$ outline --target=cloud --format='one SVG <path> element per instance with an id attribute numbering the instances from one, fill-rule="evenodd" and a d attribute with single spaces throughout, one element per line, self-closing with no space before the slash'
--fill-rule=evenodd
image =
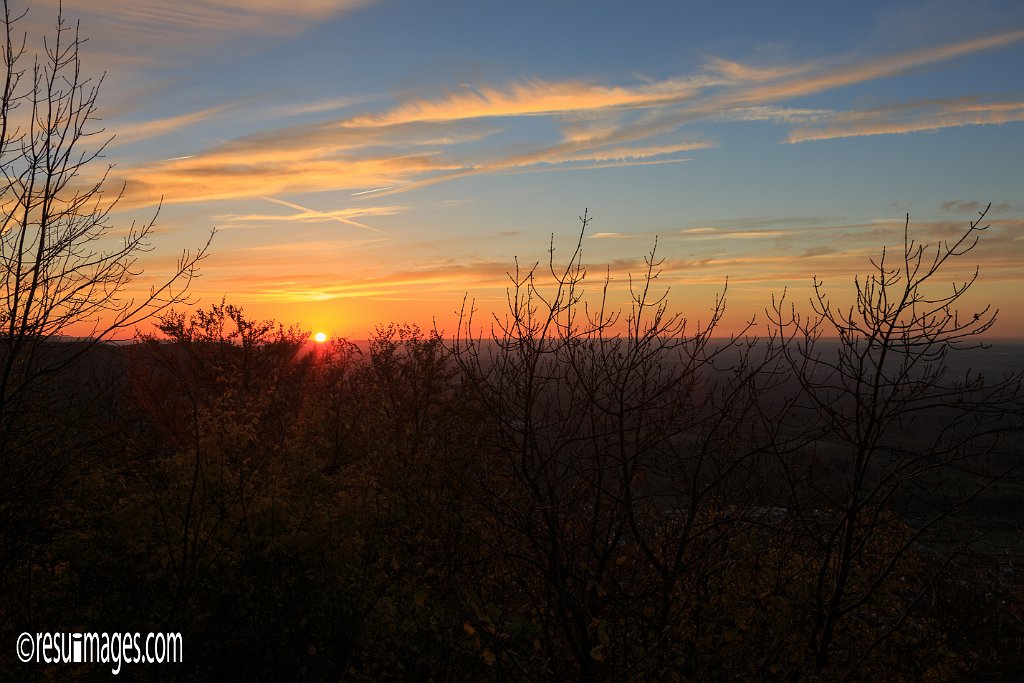
<path id="1" fill-rule="evenodd" d="M 501 130 L 495 127 L 471 122 L 455 125 L 432 122 L 410 122 L 388 126 L 359 129 L 346 125 L 347 120 L 297 125 L 263 131 L 242 137 L 210 149 L 202 155 L 204 163 L 247 164 L 285 162 L 303 156 L 322 159 L 374 148 L 396 148 L 400 150 L 429 147 L 446 147 L 483 140 Z"/>
<path id="2" fill-rule="evenodd" d="M 763 82 L 788 77 L 798 76 L 809 69 L 810 65 L 757 67 L 721 58 L 709 58 L 705 63 L 705 69 L 710 72 L 719 75 L 725 82 L 734 83 Z"/>
<path id="3" fill-rule="evenodd" d="M 928 101 L 854 112 L 838 113 L 821 117 L 826 123 L 799 127 L 789 133 L 787 142 L 793 143 L 875 135 L 933 131 L 944 128 L 974 125 L 990 125 L 1024 121 L 1024 102 L 1005 102 L 983 103 L 971 98 L 959 98 L 947 100 Z"/>
<path id="4" fill-rule="evenodd" d="M 228 105 L 221 105 L 179 115 L 136 122 L 113 122 L 108 125 L 105 131 L 114 135 L 113 145 L 127 144 L 166 135 L 189 127 L 218 115 L 228 109 Z"/>
<path id="5" fill-rule="evenodd" d="M 574 121 L 562 127 L 563 141 L 571 143 L 586 143 L 604 138 L 614 133 L 620 122 L 616 120 L 610 120 L 606 118 L 595 120 Z"/>
<path id="6" fill-rule="evenodd" d="M 941 203 L 942 210 L 946 212 L 971 212 L 983 210 L 988 204 L 977 201 L 952 200 Z"/>
<path id="7" fill-rule="evenodd" d="M 153 204 L 162 196 L 169 203 L 342 190 L 381 197 L 480 174 L 589 169 L 684 162 L 677 154 L 714 147 L 716 143 L 692 129 L 695 123 L 765 121 L 793 127 L 787 141 L 800 142 L 864 135 L 890 134 L 1024 120 L 1024 104 L 1017 102 L 986 102 L 976 98 L 915 101 L 855 112 L 782 105 L 781 101 L 903 73 L 920 66 L 1005 46 L 1024 39 L 1024 31 L 1013 31 L 934 47 L 829 65 L 820 61 L 786 67 L 753 67 L 726 60 L 709 60 L 694 74 L 622 85 L 528 79 L 501 86 L 468 87 L 433 99 L 414 99 L 377 111 L 306 124 L 285 126 L 241 137 L 183 158 L 156 162 L 120 170 L 117 180 L 129 181 L 125 207 Z M 181 118 L 171 117 L 140 128 L 138 134 L 155 134 L 187 124 L 188 118 L 213 115 L 207 109 Z M 331 10 L 327 3 L 300 4 L 298 15 Z M 270 17 L 276 10 L 262 3 L 256 11 Z"/>
<path id="8" fill-rule="evenodd" d="M 983 211 L 989 205 L 988 202 L 969 200 L 951 200 L 942 202 L 941 207 L 942 211 L 967 214 Z M 1024 211 L 1024 207 L 1014 206 L 1007 202 L 1000 202 L 991 205 L 990 211 L 989 215 Z"/>
<path id="9" fill-rule="evenodd" d="M 835 114 L 834 110 L 826 109 L 790 108 L 770 105 L 763 105 L 754 107 L 740 108 L 724 113 L 721 118 L 727 121 L 749 122 L 754 121 L 769 121 L 775 123 L 803 123 L 817 121 L 827 118 Z"/>
<path id="10" fill-rule="evenodd" d="M 797 77 L 782 79 L 775 83 L 757 87 L 739 93 L 731 100 L 735 103 L 748 102 L 756 105 L 809 95 L 833 89 L 902 74 L 913 68 L 949 60 L 978 52 L 996 49 L 1024 40 L 1024 31 L 1012 31 L 938 46 L 909 51 L 857 61 L 852 64 L 823 69 L 818 74 L 806 72 Z"/>
<path id="11" fill-rule="evenodd" d="M 486 153 L 475 152 L 475 157 L 449 151 L 489 137 L 498 129 L 472 122 L 447 123 L 413 122 L 360 129 L 331 122 L 288 127 L 245 137 L 188 157 L 156 162 L 121 171 L 117 179 L 129 181 L 124 207 L 153 205 L 162 196 L 167 204 L 314 191 L 346 189 L 381 196 L 467 175 L 573 162 L 593 168 L 658 163 L 678 163 L 681 159 L 652 160 L 656 157 L 713 146 L 708 141 L 687 141 L 645 146 L 559 146 L 488 158 Z"/>
<path id="12" fill-rule="evenodd" d="M 209 274 L 196 283 L 195 295 L 217 300 L 225 290 L 245 301 L 273 306 L 333 301 L 360 302 L 374 310 L 378 301 L 422 301 L 458 302 L 466 291 L 473 292 L 481 312 L 478 320 L 486 324 L 492 311 L 503 314 L 510 261 L 466 258 L 461 263 L 452 258 L 450 249 L 431 261 L 420 251 L 413 267 L 395 251 L 409 246 L 368 233 L 320 231 L 308 242 L 266 230 L 257 236 L 267 241 L 214 252 L 209 263 Z M 686 227 L 659 243 L 659 255 L 666 257 L 657 285 L 678 292 L 687 287 L 719 289 L 728 275 L 734 298 L 790 287 L 790 297 L 799 303 L 805 301 L 812 275 L 824 280 L 829 293 L 842 298 L 852 291 L 852 273 L 865 272 L 883 244 L 902 246 L 904 220 L 896 217 L 891 224 L 807 222 L 784 216 L 726 219 L 717 226 Z M 987 284 L 1021 280 L 1019 264 L 1024 255 L 1024 240 L 1017 239 L 1024 224 L 1018 219 L 994 222 L 969 260 L 959 260 L 955 276 L 970 274 L 979 263 Z M 647 235 L 631 231 L 592 235 L 583 262 L 603 266 L 590 269 L 591 292 L 597 292 L 606 271 L 610 276 L 610 300 L 613 305 L 628 305 L 628 275 L 643 271 L 643 259 L 622 258 L 622 238 L 645 239 Z M 911 236 L 931 244 L 963 231 L 964 220 L 911 221 Z M 521 263 L 546 262 L 540 253 L 520 258 Z M 779 240 L 775 249 L 766 252 L 764 238 Z M 694 235 L 703 239 L 690 251 Z"/>
<path id="13" fill-rule="evenodd" d="M 336 299 L 401 299 L 410 298 L 409 290 L 416 290 L 414 298 L 418 300 L 431 293 L 460 294 L 470 289 L 504 288 L 508 281 L 508 264 L 485 262 L 466 265 L 450 264 L 434 264 L 418 270 L 408 270 L 355 277 L 339 278 L 330 263 L 307 265 L 300 271 L 295 271 L 294 262 L 296 255 L 292 252 L 285 260 L 267 259 L 260 271 L 253 271 L 251 275 L 233 273 L 223 284 L 230 285 L 235 293 L 245 296 L 246 300 L 260 302 L 283 302 L 324 301 Z M 203 288 L 216 292 L 218 283 L 203 282 Z"/>
<path id="14" fill-rule="evenodd" d="M 79 18 L 91 39 L 90 50 L 102 50 L 111 58 L 139 63 L 160 63 L 170 55 L 190 59 L 195 56 L 195 51 L 222 44 L 225 40 L 260 35 L 292 35 L 314 22 L 341 15 L 368 4 L 375 0 L 291 0 L 287 2 L 270 0 L 144 0 L 62 0 L 64 16 Z M 56 15 L 58 2 L 54 0 L 43 0 L 34 6 L 32 20 L 47 26 Z"/>
<path id="15" fill-rule="evenodd" d="M 464 169 L 458 162 L 447 162 L 431 151 L 396 155 L 391 150 L 357 154 L 335 153 L 320 150 L 297 148 L 290 152 L 284 147 L 276 148 L 227 150 L 196 154 L 188 158 L 157 162 L 119 171 L 113 182 L 127 181 L 127 188 L 122 207 L 129 208 L 153 205 L 162 198 L 166 204 L 268 196 L 343 189 L 357 190 L 371 186 L 383 187 L 400 185 L 408 179 L 438 172 Z"/>
<path id="16" fill-rule="evenodd" d="M 711 227 L 696 227 L 679 230 L 678 234 L 690 237 L 716 239 L 743 239 L 748 238 L 752 239 L 773 237 L 788 236 L 793 234 L 793 230 L 727 230 Z"/>
<path id="17" fill-rule="evenodd" d="M 632 87 L 596 85 L 578 82 L 549 82 L 538 79 L 508 85 L 502 88 L 487 87 L 471 88 L 441 98 L 408 102 L 384 113 L 357 117 L 343 124 L 357 128 L 407 123 L 417 121 L 451 121 L 482 118 L 563 114 L 609 109 L 648 107 L 691 98 L 705 86 L 721 84 L 721 80 L 697 79 L 680 80 L 672 79 Z"/>
<path id="18" fill-rule="evenodd" d="M 671 144 L 633 147 L 625 146 L 603 147 L 591 150 L 549 153 L 542 152 L 532 157 L 520 157 L 515 165 L 524 165 L 541 162 L 552 163 L 571 161 L 592 161 L 596 162 L 611 161 L 623 161 L 641 159 L 648 159 L 654 157 L 715 147 L 715 144 L 707 141 L 693 141 Z"/>

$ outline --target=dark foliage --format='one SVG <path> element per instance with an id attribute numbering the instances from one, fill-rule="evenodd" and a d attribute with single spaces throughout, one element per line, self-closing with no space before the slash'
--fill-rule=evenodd
<path id="1" fill-rule="evenodd" d="M 71 153 L 87 141 L 97 90 L 79 75 L 77 35 L 59 23 L 54 45 L 27 80 L 12 16 L 7 12 L 0 165 L 4 175 L 0 246 L 0 545 L 0 676 L 13 679 L 108 679 L 106 667 L 20 665 L 10 647 L 20 632 L 181 632 L 184 663 L 127 666 L 130 679 L 173 680 L 1017 680 L 1024 674 L 1024 593 L 1021 589 L 1021 348 L 1001 377 L 972 371 L 997 312 L 957 310 L 977 273 L 950 289 L 932 286 L 977 243 L 984 213 L 956 241 L 923 248 L 907 236 L 895 265 L 885 252 L 839 308 L 817 281 L 809 313 L 773 300 L 765 325 L 726 340 L 715 335 L 726 305 L 724 290 L 705 324 L 692 325 L 659 293 L 656 249 L 629 286 L 628 310 L 612 310 L 607 278 L 589 290 L 582 252 L 586 213 L 569 259 L 556 258 L 511 271 L 507 311 L 482 325 L 468 300 L 453 338 L 403 325 L 380 327 L 363 347 L 340 340 L 312 348 L 303 331 L 252 319 L 227 302 L 185 312 L 173 310 L 203 253 L 183 256 L 172 278 L 140 302 L 124 296 L 150 228 L 131 228 L 120 249 L 98 250 L 110 227 L 100 187 L 72 182 L 101 151 Z M 150 317 L 161 332 L 122 346 L 103 344 L 114 331 Z M 70 325 L 96 323 L 87 339 L 62 339 Z M 20 106 L 38 123 L 26 131 L 11 126 Z"/>
<path id="2" fill-rule="evenodd" d="M 475 337 L 470 304 L 453 340 L 409 326 L 382 326 L 363 347 L 339 341 L 313 348 L 300 331 L 250 319 L 229 303 L 161 317 L 160 332 L 126 347 L 100 346 L 71 364 L 25 426 L 48 436 L 35 442 L 41 468 L 52 439 L 74 444 L 80 454 L 59 493 L 34 502 L 48 521 L 48 535 L 16 560 L 3 596 L 4 629 L 181 631 L 187 648 L 184 664 L 132 667 L 132 678 L 520 680 L 779 680 L 1012 678 L 1021 671 L 1024 605 L 1017 568 L 1021 454 L 1012 440 L 1021 425 L 1019 373 L 988 379 L 964 371 L 954 341 L 928 319 L 901 333 L 899 310 L 856 332 L 844 317 L 838 341 L 821 339 L 834 314 L 821 297 L 813 322 L 775 312 L 773 332 L 762 340 L 713 338 L 724 297 L 710 323 L 692 331 L 653 293 L 659 263 L 652 252 L 623 322 L 600 299 L 586 299 L 579 241 L 567 264 L 513 273 L 508 316 Z M 33 668 L 32 675 L 91 678 L 105 669 Z M 28 672 L 3 655 L 17 677 Z"/>

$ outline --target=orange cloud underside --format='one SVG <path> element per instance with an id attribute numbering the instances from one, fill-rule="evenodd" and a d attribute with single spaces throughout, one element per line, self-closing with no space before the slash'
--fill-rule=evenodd
<path id="1" fill-rule="evenodd" d="M 455 332 L 458 310 L 467 295 L 479 310 L 478 324 L 488 325 L 492 315 L 506 313 L 506 294 L 514 264 L 510 259 L 452 261 L 442 257 L 412 267 L 399 265 L 411 261 L 392 238 L 368 235 L 365 239 L 324 240 L 309 242 L 273 242 L 213 253 L 206 264 L 207 273 L 193 285 L 192 293 L 207 302 L 225 297 L 243 303 L 252 316 L 300 323 L 309 330 L 362 339 L 379 322 L 404 321 Z M 772 229 L 751 228 L 739 223 L 733 226 L 685 226 L 659 237 L 659 254 L 666 257 L 655 287 L 669 290 L 673 308 L 695 321 L 707 312 L 728 278 L 728 308 L 723 333 L 738 331 L 751 317 L 761 317 L 772 298 L 788 288 L 788 299 L 801 306 L 807 302 L 813 277 L 823 281 L 839 302 L 853 293 L 853 273 L 866 272 L 884 244 L 901 247 L 903 222 L 894 219 L 853 225 L 803 225 Z M 629 308 L 629 277 L 644 272 L 643 257 L 655 239 L 654 233 L 593 233 L 584 242 L 584 262 L 589 268 L 588 291 L 600 293 L 607 273 L 609 304 L 624 310 Z M 977 262 L 983 274 L 977 291 L 999 301 L 1001 287 L 1020 287 L 1024 282 L 1019 265 L 1024 259 L 1024 240 L 1019 239 L 1024 220 L 995 220 L 970 259 L 947 273 L 947 279 L 967 280 Z M 951 238 L 964 228 L 962 221 L 913 222 L 911 233 L 928 242 Z M 1017 310 L 1003 312 L 1003 335 L 1012 336 L 1023 327 Z M 170 259 L 156 260 L 137 285 L 145 286 L 170 268 Z M 525 269 L 536 260 L 544 264 L 545 255 L 540 248 L 518 260 Z M 570 245 L 556 241 L 556 255 Z"/>
<path id="2" fill-rule="evenodd" d="M 200 143 L 178 155 L 125 164 L 114 169 L 111 184 L 127 183 L 123 211 L 156 205 L 195 206 L 221 201 L 209 213 L 222 232 L 193 292 L 206 301 L 235 296 L 256 314 L 359 337 L 380 320 L 406 320 L 451 330 L 464 293 L 476 297 L 485 316 L 502 310 L 512 253 L 484 238 L 479 250 L 466 249 L 461 236 L 430 237 L 433 217 L 424 211 L 420 189 L 482 174 L 513 174 L 682 163 L 724 143 L 693 124 L 742 125 L 760 121 L 784 127 L 777 141 L 806 144 L 833 139 L 1024 122 L 1020 93 L 909 100 L 846 111 L 788 101 L 909 73 L 917 69 L 1024 41 L 1024 31 L 1012 30 L 981 37 L 869 57 L 858 55 L 793 64 L 756 65 L 709 57 L 692 73 L 621 83 L 581 79 L 524 78 L 503 84 L 464 85 L 431 97 L 409 96 L 365 103 L 369 110 L 334 112 L 337 101 L 284 103 L 279 110 L 322 114 L 320 118 L 276 120 L 273 127 L 225 140 Z M 667 260 L 659 281 L 685 304 L 705 311 L 728 276 L 730 284 L 730 319 L 741 325 L 770 302 L 770 293 L 786 287 L 803 294 L 813 275 L 845 286 L 902 227 L 895 224 L 797 226 L 778 221 L 755 225 L 660 225 L 660 250 Z M 125 0 L 100 0 L 93 11 L 123 24 L 144 26 L 158 40 L 195 29 L 195 45 L 207 40 L 206 22 L 232 34 L 288 32 L 367 3 L 357 0 L 301 0 L 285 10 L 271 2 L 248 3 L 247 26 L 237 32 L 228 25 L 241 0 L 215 0 L 178 13 L 169 0 L 138 7 Z M 628 305 L 628 274 L 639 272 L 655 234 L 625 225 L 598 227 L 585 243 L 595 277 L 610 263 L 610 297 L 616 306 Z M 1003 212 L 974 255 L 990 287 L 1021 282 L 1019 265 L 1024 259 L 1019 208 Z M 188 130 L 197 124 L 246 116 L 246 102 L 233 102 L 145 121 L 117 120 L 110 126 L 124 146 Z M 932 218 L 915 226 L 926 241 L 935 241 L 964 227 Z M 137 286 L 155 282 L 171 265 L 152 258 Z M 537 232 L 533 257 L 543 261 L 548 234 Z M 310 198 L 333 192 L 334 206 Z M 536 138 L 521 134 L 526 129 L 545 131 Z"/>

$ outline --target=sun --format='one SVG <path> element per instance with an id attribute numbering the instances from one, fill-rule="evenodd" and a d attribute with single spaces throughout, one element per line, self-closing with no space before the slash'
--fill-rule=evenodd
<path id="1" fill-rule="evenodd" d="M 322 332 L 318 332 L 313 335 L 313 339 L 316 343 L 321 344 L 325 342 L 328 338 L 326 333 Z"/>

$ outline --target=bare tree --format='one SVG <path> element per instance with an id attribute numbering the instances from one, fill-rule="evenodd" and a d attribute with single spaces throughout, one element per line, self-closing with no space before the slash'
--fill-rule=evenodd
<path id="1" fill-rule="evenodd" d="M 26 510 L 28 501 L 53 485 L 59 459 L 41 436 L 57 426 L 38 415 L 42 405 L 54 405 L 46 384 L 90 349 L 182 299 L 210 243 L 181 255 L 171 275 L 139 296 L 131 293 L 132 280 L 142 273 L 139 258 L 151 249 L 150 239 L 155 219 L 116 230 L 111 217 L 125 188 L 112 192 L 105 186 L 111 166 L 103 166 L 104 151 L 110 141 L 98 125 L 97 100 L 102 78 L 90 78 L 82 71 L 79 28 L 58 15 L 54 32 L 45 38 L 38 54 L 29 48 L 29 37 L 17 28 L 26 12 L 16 13 L 5 0 L 2 19 L 4 75 L 0 103 L 0 381 L 0 522 L 6 530 L 17 524 L 10 516 Z"/>
<path id="2" fill-rule="evenodd" d="M 585 212 L 576 244 L 564 266 L 557 264 L 553 239 L 547 262 L 509 272 L 508 312 L 493 319 L 488 338 L 475 329 L 473 306 L 466 306 L 451 349 L 477 419 L 477 433 L 465 437 L 479 455 L 474 474 L 479 506 L 477 537 L 495 565 L 484 574 L 509 580 L 499 591 L 489 579 L 466 610 L 486 654 L 516 677 L 645 678 L 675 670 L 697 675 L 697 642 L 703 638 L 698 596 L 727 558 L 727 543 L 749 525 L 757 487 L 756 452 L 734 436 L 752 412 L 759 367 L 736 340 L 715 343 L 712 338 L 724 310 L 724 294 L 717 299 L 707 322 L 694 326 L 668 308 L 667 291 L 660 291 L 657 280 L 662 262 L 654 248 L 645 258 L 640 275 L 629 277 L 630 300 L 622 313 L 608 302 L 609 275 L 588 294 L 581 247 L 590 218 Z M 498 634 L 526 631 L 537 644 L 528 647 Z M 719 373 L 713 365 L 728 356 L 738 361 L 733 373 Z"/>
<path id="3" fill-rule="evenodd" d="M 912 240 L 907 216 L 903 247 L 894 263 L 886 249 L 866 276 L 856 278 L 854 303 L 842 308 L 831 301 L 822 281 L 815 279 L 810 315 L 802 315 L 782 297 L 768 311 L 774 343 L 794 386 L 777 445 L 790 488 L 790 510 L 810 543 L 811 617 L 807 622 L 808 668 L 820 674 L 834 663 L 836 649 L 844 649 L 844 671 L 856 671 L 871 651 L 902 625 L 921 593 L 906 595 L 886 606 L 884 597 L 917 550 L 928 547 L 939 556 L 929 565 L 936 572 L 971 539 L 950 546 L 923 545 L 931 531 L 963 510 L 1018 463 L 1011 461 L 993 467 L 988 458 L 1012 430 L 1014 411 L 1021 411 L 1021 372 L 994 379 L 969 370 L 960 375 L 950 366 L 964 350 L 983 346 L 980 337 L 992 328 L 998 312 L 986 306 L 978 310 L 958 311 L 979 274 L 977 268 L 961 282 L 941 283 L 954 261 L 976 248 L 988 208 L 966 230 L 931 247 Z"/>
<path id="4" fill-rule="evenodd" d="M 916 610 L 930 583 L 975 536 L 936 538 L 942 523 L 965 520 L 973 502 L 1020 463 L 998 451 L 1020 413 L 1021 375 L 987 378 L 951 367 L 957 353 L 976 346 L 996 317 L 991 309 L 957 313 L 978 272 L 943 292 L 933 280 L 976 245 L 980 222 L 933 250 L 910 239 L 908 219 L 902 256 L 894 266 L 884 253 L 866 278 L 857 278 L 854 303 L 840 310 L 816 280 L 811 315 L 802 315 L 782 297 L 768 311 L 767 337 L 715 341 L 712 336 L 725 305 L 720 296 L 708 323 L 693 330 L 656 293 L 659 261 L 652 250 L 641 275 L 630 279 L 631 304 L 621 315 L 608 304 L 609 278 L 587 297 L 581 234 L 566 264 L 558 266 L 552 245 L 547 262 L 510 271 L 506 314 L 493 319 L 487 336 L 476 330 L 473 305 L 467 304 L 450 347 L 471 415 L 465 441 L 476 456 L 465 482 L 474 500 L 463 532 L 482 548 L 478 578 L 461 575 L 457 585 L 480 587 L 463 595 L 467 630 L 487 661 L 514 678 L 655 677 L 669 671 L 684 677 L 783 679 L 815 675 L 837 678 L 882 674 L 894 656 L 879 645 L 907 648 L 899 633 L 940 635 L 942 629 Z"/>

